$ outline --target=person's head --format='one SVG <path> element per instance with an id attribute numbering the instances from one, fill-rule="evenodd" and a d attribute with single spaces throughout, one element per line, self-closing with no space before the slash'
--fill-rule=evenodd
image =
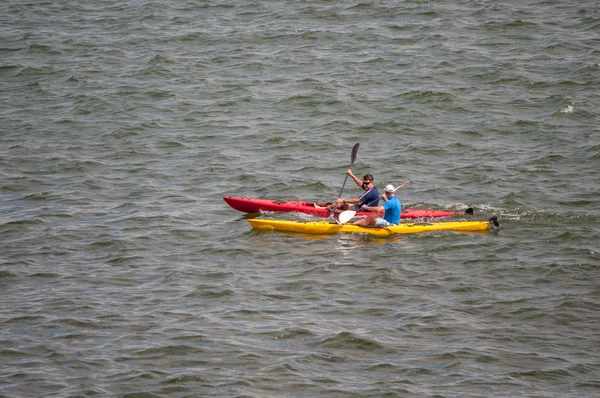
<path id="1" fill-rule="evenodd" d="M 363 176 L 363 181 L 362 185 L 363 189 L 367 190 L 367 189 L 371 188 L 374 180 L 374 178 L 372 174 L 367 174 Z"/>
<path id="2" fill-rule="evenodd" d="M 389 197 L 389 196 L 393 196 L 395 192 L 395 189 L 393 185 L 389 184 L 385 186 L 384 190 L 385 194 Z"/>

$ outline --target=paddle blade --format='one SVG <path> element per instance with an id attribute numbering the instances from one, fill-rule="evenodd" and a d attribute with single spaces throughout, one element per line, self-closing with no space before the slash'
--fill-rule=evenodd
<path id="1" fill-rule="evenodd" d="M 349 210 L 341 212 L 338 219 L 341 224 L 345 224 L 346 223 L 355 216 L 356 212 L 357 211 Z"/>
<path id="2" fill-rule="evenodd" d="M 354 164 L 358 156 L 360 145 L 359 143 L 356 143 L 353 148 L 352 150 L 351 157 L 351 165 Z"/>
<path id="3" fill-rule="evenodd" d="M 357 144 L 355 144 L 352 150 L 351 157 L 351 162 L 349 167 L 353 165 L 357 158 L 360 145 L 358 142 Z M 338 196 L 338 198 L 341 197 L 342 193 L 346 183 L 348 175 L 346 174 L 342 187 Z"/>
<path id="4" fill-rule="evenodd" d="M 407 181 L 405 182 L 396 188 L 395 187 L 394 192 L 398 191 L 397 190 L 402 188 L 410 183 L 410 181 Z"/>

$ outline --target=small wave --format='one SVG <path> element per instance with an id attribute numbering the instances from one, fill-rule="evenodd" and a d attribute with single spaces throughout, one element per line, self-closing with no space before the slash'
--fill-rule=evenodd
<path id="1" fill-rule="evenodd" d="M 186 147 L 187 145 L 183 143 L 177 141 L 171 140 L 167 140 L 169 141 L 159 141 L 156 145 L 156 147 L 161 149 L 170 148 L 175 148 Z"/>
<path id="2" fill-rule="evenodd" d="M 90 320 L 70 318 L 64 318 L 62 319 L 57 319 L 53 321 L 53 323 L 62 325 L 66 326 L 70 326 L 80 331 L 83 329 L 101 329 L 105 328 L 104 322 L 95 320 Z M 64 338 L 68 338 L 68 336 L 80 336 L 76 332 L 63 335 Z"/>
<path id="3" fill-rule="evenodd" d="M 160 347 L 155 347 L 143 349 L 135 352 L 130 355 L 135 358 L 161 358 L 167 356 L 184 356 L 196 354 L 202 354 L 204 351 L 198 348 L 187 345 L 181 344 L 183 345 L 171 345 Z"/>
<path id="4" fill-rule="evenodd" d="M 313 336 L 313 333 L 309 330 L 302 328 L 285 328 L 274 332 L 276 340 L 291 340 L 308 338 Z"/>
<path id="5" fill-rule="evenodd" d="M 538 379 L 541 380 L 563 380 L 572 376 L 568 371 L 561 369 L 555 369 L 553 370 L 537 370 L 527 371 L 513 372 L 509 373 L 510 376 L 516 378 Z"/>
<path id="6" fill-rule="evenodd" d="M 573 113 L 574 109 L 574 106 L 570 104 L 567 105 L 559 110 L 559 113 L 568 114 L 569 114 Z"/>
<path id="7" fill-rule="evenodd" d="M 374 340 L 373 340 L 358 336 L 350 332 L 339 332 L 336 336 L 326 339 L 319 344 L 321 348 L 346 350 L 365 351 L 365 352 L 383 354 L 394 354 L 396 351 Z"/>
<path id="8" fill-rule="evenodd" d="M 1 356 L 5 359 L 14 358 L 12 359 L 19 358 L 30 358 L 30 354 L 27 353 L 16 349 L 4 349 L 0 350 L 0 356 Z"/>
<path id="9" fill-rule="evenodd" d="M 57 278 L 61 276 L 60 274 L 48 272 L 38 272 L 40 273 L 36 273 L 29 275 L 30 277 L 45 278 Z"/>
<path id="10" fill-rule="evenodd" d="M 423 91 L 418 90 L 414 91 L 411 91 L 407 93 L 399 94 L 393 96 L 399 98 L 405 97 L 414 101 L 425 102 L 431 102 L 435 103 L 444 102 L 451 102 L 454 100 L 454 96 L 448 93 L 437 91 L 427 90 Z"/>
<path id="11" fill-rule="evenodd" d="M 25 226 L 30 225 L 34 226 L 37 225 L 42 224 L 45 222 L 44 221 L 38 218 L 34 219 L 27 219 L 21 220 L 9 221 L 3 224 L 0 224 L 1 228 L 2 227 L 12 226 L 10 227 L 18 226 Z"/>
<path id="12" fill-rule="evenodd" d="M 19 74 L 20 72 L 24 67 L 21 65 L 3 65 L 5 66 L 0 66 L 0 76 L 13 77 Z"/>
<path id="13" fill-rule="evenodd" d="M 229 289 L 224 289 L 220 287 L 214 286 L 199 286 L 192 292 L 185 295 L 186 298 L 194 298 L 215 299 L 219 299 L 229 297 L 234 295 L 233 291 Z"/>
<path id="14" fill-rule="evenodd" d="M 168 58 L 168 57 L 158 54 L 154 56 L 147 61 L 147 64 L 152 64 L 154 65 L 159 64 L 163 64 L 165 63 L 170 64 L 175 63 Z"/>
<path id="15" fill-rule="evenodd" d="M 5 279 L 17 277 L 17 274 L 12 273 L 7 271 L 0 271 L 0 280 Z"/>
<path id="16" fill-rule="evenodd" d="M 270 365 L 263 367 L 261 371 L 275 374 L 283 374 L 291 372 L 298 372 L 301 370 L 295 366 L 294 365 L 291 361 L 284 361 L 284 362 L 273 364 L 275 365 Z"/>
<path id="17" fill-rule="evenodd" d="M 26 315 L 28 316 L 16 316 L 8 319 L 2 322 L 2 324 L 6 326 L 11 324 L 15 324 L 16 325 L 25 323 L 26 324 L 31 324 L 42 323 L 45 319 L 46 321 L 46 317 L 42 316 L 30 315 Z"/>
<path id="18" fill-rule="evenodd" d="M 171 385 L 182 384 L 187 385 L 190 383 L 202 383 L 202 384 L 210 382 L 212 378 L 208 377 L 195 375 L 177 375 L 179 376 L 170 377 L 160 383 L 162 385 Z M 141 394 L 144 395 L 146 394 Z"/>
<path id="19" fill-rule="evenodd" d="M 49 54 L 56 55 L 61 54 L 61 52 L 56 50 L 49 46 L 45 45 L 35 44 L 31 44 L 28 49 L 30 53 L 35 54 Z"/>

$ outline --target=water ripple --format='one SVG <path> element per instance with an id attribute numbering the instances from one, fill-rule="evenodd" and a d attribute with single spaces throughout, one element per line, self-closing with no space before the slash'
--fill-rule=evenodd
<path id="1" fill-rule="evenodd" d="M 593 34 L 599 25 L 597 4 L 529 0 L 516 4 L 443 2 L 307 2 L 268 4 L 244 1 L 198 4 L 107 0 L 100 6 L 91 2 L 5 2 L 0 5 L 3 40 L 0 44 L 0 268 L 3 377 L 0 396 L 342 396 L 598 396 L 598 249 L 600 208 L 597 173 L 600 149 L 597 110 L 600 69 Z M 398 194 L 406 208 L 475 209 L 475 220 L 498 215 L 503 228 L 484 234 L 437 233 L 384 239 L 354 235 L 322 236 L 252 232 L 244 216 L 223 203 L 222 195 L 329 201 L 338 196 L 355 142 L 362 143 L 358 159 L 351 167 L 356 174 L 374 173 L 378 187 L 412 181 Z M 305 214 L 262 214 L 272 218 L 310 220 Z M 360 190 L 349 180 L 342 196 L 359 196 Z"/>

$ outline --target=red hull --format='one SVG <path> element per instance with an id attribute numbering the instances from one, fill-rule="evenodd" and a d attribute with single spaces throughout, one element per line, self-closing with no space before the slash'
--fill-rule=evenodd
<path id="1" fill-rule="evenodd" d="M 300 212 L 321 217 L 329 217 L 330 213 L 329 209 L 315 207 L 315 202 L 309 202 L 262 199 L 242 198 L 226 196 L 223 198 L 227 204 L 236 210 L 246 213 L 251 213 L 263 211 L 276 212 Z M 466 212 L 447 211 L 426 209 L 403 209 L 401 215 L 402 219 L 432 218 L 447 217 L 457 215 L 464 215 Z M 370 212 L 357 212 L 355 216 L 366 216 L 374 213 Z M 339 213 L 334 214 L 337 217 Z"/>

